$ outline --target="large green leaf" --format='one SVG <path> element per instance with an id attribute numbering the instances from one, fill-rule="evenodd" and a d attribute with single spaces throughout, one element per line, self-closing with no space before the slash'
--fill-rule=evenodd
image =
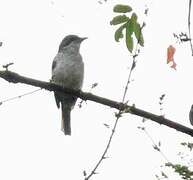
<path id="1" fill-rule="evenodd" d="M 134 13 L 133 13 L 129 21 L 128 26 L 128 33 L 132 34 L 135 30 L 135 26 L 137 22 L 136 23 L 137 19 L 137 15 Z"/>
<path id="2" fill-rule="evenodd" d="M 127 5 L 118 4 L 114 6 L 113 11 L 117 13 L 125 13 L 133 11 L 132 10 L 132 8 L 131 7 Z"/>
<path id="3" fill-rule="evenodd" d="M 134 31 L 134 25 L 132 20 L 131 19 L 127 22 L 129 23 L 126 23 L 126 33 L 130 35 L 132 35 L 132 34 Z"/>
<path id="4" fill-rule="evenodd" d="M 114 35 L 115 41 L 119 42 L 119 39 L 123 38 L 123 29 L 126 28 L 126 24 L 123 24 L 123 25 L 119 27 L 116 31 Z"/>
<path id="5" fill-rule="evenodd" d="M 130 29 L 128 25 L 126 28 L 126 44 L 127 48 L 131 54 L 133 50 L 133 45 L 134 47 L 133 42 L 133 38 L 131 32 L 130 34 Z"/>
<path id="6" fill-rule="evenodd" d="M 141 33 L 141 28 L 139 23 L 135 23 L 134 28 L 134 30 L 135 36 L 139 43 L 139 41 Z"/>
<path id="7" fill-rule="evenodd" d="M 129 18 L 125 15 L 118 15 L 120 16 L 115 16 L 112 21 L 110 21 L 111 26 L 112 25 L 115 25 L 123 23 L 129 20 Z"/>

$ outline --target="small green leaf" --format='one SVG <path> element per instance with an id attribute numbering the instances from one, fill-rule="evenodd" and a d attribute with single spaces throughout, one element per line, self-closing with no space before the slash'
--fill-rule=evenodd
<path id="1" fill-rule="evenodd" d="M 118 4 L 114 6 L 113 11 L 117 13 L 125 13 L 133 11 L 132 10 L 132 8 L 131 7 L 127 5 Z"/>
<path id="2" fill-rule="evenodd" d="M 118 15 L 120 16 L 115 16 L 112 21 L 110 21 L 111 26 L 112 25 L 115 25 L 123 23 L 129 20 L 129 18 L 125 15 Z"/>
<path id="3" fill-rule="evenodd" d="M 131 54 L 133 50 L 133 38 L 131 34 L 130 33 L 129 26 L 127 26 L 126 31 L 126 43 L 127 49 L 128 49 Z"/>
<path id="4" fill-rule="evenodd" d="M 139 44 L 142 46 L 144 46 L 144 41 L 143 34 L 141 32 L 139 40 Z"/>
<path id="5" fill-rule="evenodd" d="M 140 24 L 136 22 L 134 26 L 134 30 L 135 36 L 138 42 L 141 46 L 144 46 L 144 40 L 140 25 Z"/>
<path id="6" fill-rule="evenodd" d="M 116 31 L 114 35 L 115 41 L 119 42 L 119 39 L 122 38 L 123 38 L 123 29 L 126 28 L 126 24 L 123 24 L 123 25 L 119 27 Z"/>

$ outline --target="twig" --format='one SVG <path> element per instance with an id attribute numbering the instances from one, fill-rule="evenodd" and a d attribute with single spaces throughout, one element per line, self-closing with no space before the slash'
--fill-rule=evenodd
<path id="1" fill-rule="evenodd" d="M 85 176 L 85 180 L 89 180 L 92 175 L 96 174 L 96 171 L 99 166 L 101 163 L 105 158 L 112 141 L 113 137 L 115 133 L 116 128 L 118 123 L 118 121 L 121 116 L 122 112 L 121 108 L 117 114 L 116 113 L 116 118 L 111 134 L 107 143 L 107 145 L 101 157 L 91 172 L 86 178 Z M 136 45 L 135 52 L 133 56 L 133 59 L 131 67 L 129 73 L 128 77 L 124 91 L 122 101 L 120 102 L 124 103 L 125 101 L 126 95 L 128 88 L 129 82 L 130 84 L 131 74 L 134 69 L 136 65 L 136 59 L 135 59 L 137 56 L 137 52 L 139 40 L 138 43 Z M 145 26 L 143 25 L 141 29 Z"/>
<path id="2" fill-rule="evenodd" d="M 32 94 L 38 91 L 42 90 L 42 88 L 38 88 L 40 89 L 36 89 L 36 90 L 25 93 L 24 94 L 13 97 L 0 101 L 0 105 L 1 105 L 6 102 L 11 101 L 15 99 L 21 98 L 21 97 Z"/>
<path id="3" fill-rule="evenodd" d="M 86 178 L 85 176 L 85 180 L 89 180 L 92 175 L 96 174 L 96 171 L 99 166 L 101 163 L 105 158 L 109 148 L 112 141 L 113 136 L 115 132 L 116 127 L 118 122 L 119 117 L 117 116 L 114 126 L 112 130 L 112 132 L 109 139 L 106 147 L 101 157 L 91 172 Z"/>
<path id="4" fill-rule="evenodd" d="M 15 63 L 8 63 L 8 64 L 1 66 L 7 70 L 9 69 L 7 68 Z"/>
<path id="5" fill-rule="evenodd" d="M 99 166 L 101 163 L 105 158 L 107 153 L 110 146 L 115 132 L 118 122 L 118 121 L 121 116 L 122 111 L 120 109 L 119 111 L 116 115 L 116 119 L 111 133 L 109 139 L 107 143 L 107 145 L 101 157 L 91 172 L 86 178 L 85 176 L 85 180 L 89 180 L 92 175 L 96 174 L 96 171 Z M 133 57 L 133 62 L 130 70 L 127 82 L 125 88 L 122 100 L 122 103 L 124 103 L 126 95 L 128 89 L 128 85 L 130 82 L 131 73 L 133 69 L 134 58 Z"/>
<path id="6" fill-rule="evenodd" d="M 188 19 L 188 25 L 189 37 L 190 41 L 189 39 L 190 43 L 190 45 L 192 53 L 192 57 L 193 55 L 193 48 L 191 36 L 190 26 L 191 18 L 191 8 L 192 0 L 189 0 L 189 6 Z"/>
<path id="7" fill-rule="evenodd" d="M 158 146 L 150 135 L 146 130 L 147 129 L 143 128 L 144 131 L 147 136 L 151 141 L 153 144 L 154 149 L 155 149 L 160 152 L 160 153 L 167 162 L 170 162 L 166 156 L 161 150 Z"/>

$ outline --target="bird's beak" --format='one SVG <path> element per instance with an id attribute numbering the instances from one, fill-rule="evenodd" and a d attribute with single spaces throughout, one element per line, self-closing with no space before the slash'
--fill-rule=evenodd
<path id="1" fill-rule="evenodd" d="M 87 37 L 83 37 L 82 39 L 81 37 L 81 42 L 89 38 Z"/>

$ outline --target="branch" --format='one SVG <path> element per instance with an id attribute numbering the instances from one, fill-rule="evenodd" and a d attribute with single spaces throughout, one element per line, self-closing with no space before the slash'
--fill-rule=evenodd
<path id="1" fill-rule="evenodd" d="M 160 124 L 162 124 L 171 128 L 172 128 L 189 135 L 193 137 L 193 129 L 187 127 L 183 125 L 170 120 L 165 118 L 162 116 L 156 115 L 152 113 L 139 109 L 134 106 L 130 106 L 122 103 L 98 96 L 94 95 L 90 93 L 83 92 L 79 90 L 75 90 L 66 88 L 64 88 L 53 83 L 37 80 L 30 78 L 22 76 L 14 72 L 9 71 L 5 70 L 7 71 L 0 71 L 0 77 L 4 79 L 9 82 L 16 83 L 22 83 L 42 88 L 51 91 L 58 91 L 67 93 L 78 97 L 84 100 L 88 100 L 114 108 L 122 111 L 126 113 L 130 113 L 135 115 L 149 119 Z"/>

